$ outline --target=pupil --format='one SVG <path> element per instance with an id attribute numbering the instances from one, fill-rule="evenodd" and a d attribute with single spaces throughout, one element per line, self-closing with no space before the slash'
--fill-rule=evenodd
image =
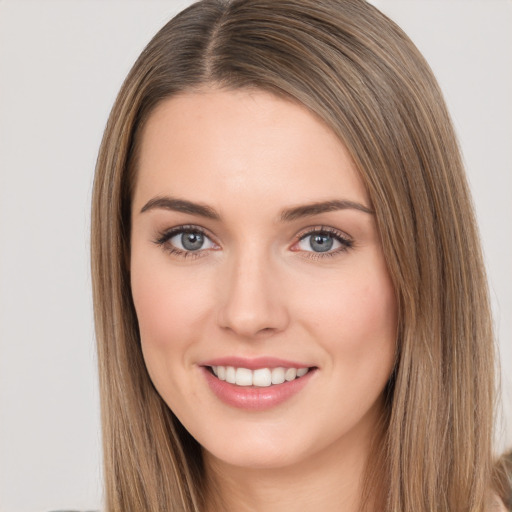
<path id="1" fill-rule="evenodd" d="M 187 233 L 183 233 L 181 237 L 181 242 L 183 247 L 187 250 L 193 251 L 201 248 L 205 239 L 201 233 L 193 232 L 189 232 Z"/>
<path id="2" fill-rule="evenodd" d="M 334 243 L 333 238 L 329 235 L 319 234 L 312 236 L 310 244 L 312 249 L 316 252 L 325 252 L 331 249 Z"/>

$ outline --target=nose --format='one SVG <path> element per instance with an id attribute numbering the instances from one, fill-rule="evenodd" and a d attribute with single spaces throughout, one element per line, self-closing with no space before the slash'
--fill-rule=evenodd
<path id="1" fill-rule="evenodd" d="M 236 260 L 227 265 L 225 279 L 221 284 L 220 300 L 218 314 L 218 321 L 220 327 L 244 338 L 254 338 L 265 337 L 285 330 L 289 322 L 289 316 L 286 304 L 286 294 L 283 288 L 279 270 L 268 255 L 263 253 L 257 254 L 253 253 L 239 256 Z"/>

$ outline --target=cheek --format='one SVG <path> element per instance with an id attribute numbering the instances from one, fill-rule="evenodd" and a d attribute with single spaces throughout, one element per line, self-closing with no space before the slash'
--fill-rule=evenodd
<path id="1" fill-rule="evenodd" d="M 307 295 L 307 303 L 302 311 L 302 315 L 310 319 L 308 329 L 329 352 L 340 355 L 339 361 L 348 366 L 355 364 L 378 364 L 379 358 L 383 364 L 393 359 L 395 350 L 397 326 L 397 313 L 396 300 L 393 287 L 385 267 L 366 264 L 360 270 L 352 268 L 346 275 L 340 274 L 321 290 L 317 289 Z"/>
<path id="2" fill-rule="evenodd" d="M 138 321 L 143 351 L 148 367 L 152 361 L 174 361 L 185 362 L 188 348 L 201 338 L 201 330 L 204 326 L 203 320 L 209 313 L 209 305 L 207 283 L 198 276 L 182 272 L 173 272 L 164 258 L 155 257 L 152 262 L 139 257 L 134 250 L 131 268 L 131 279 L 132 293 Z M 173 358 L 159 357 L 166 354 L 173 355 Z"/>
<path id="3" fill-rule="evenodd" d="M 190 381 L 190 370 L 193 363 L 193 354 L 204 335 L 205 325 L 210 316 L 208 284 L 203 277 L 196 272 L 192 274 L 171 268 L 164 255 L 138 253 L 132 250 L 131 277 L 132 294 L 139 326 L 142 352 L 148 373 L 157 390 L 170 408 L 175 411 L 187 410 L 187 403 L 194 398 L 196 381 Z"/>

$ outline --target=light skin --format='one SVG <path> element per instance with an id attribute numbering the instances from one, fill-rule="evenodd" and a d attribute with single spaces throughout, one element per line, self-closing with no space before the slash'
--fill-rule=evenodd
<path id="1" fill-rule="evenodd" d="M 142 137 L 132 212 L 131 255 L 131 281 L 146 366 L 158 392 L 203 449 L 206 468 L 217 494 L 208 501 L 221 500 L 226 511 L 275 512 L 290 507 L 304 511 L 356 511 L 359 503 L 362 476 L 382 407 L 382 393 L 394 365 L 397 317 L 396 301 L 367 192 L 344 146 L 326 126 L 301 105 L 261 91 L 208 89 L 165 99 L 150 116 Z M 305 386 L 284 402 L 264 410 L 249 410 L 220 401 L 205 381 L 203 362 L 223 357 L 272 357 L 299 362 L 313 369 Z"/>

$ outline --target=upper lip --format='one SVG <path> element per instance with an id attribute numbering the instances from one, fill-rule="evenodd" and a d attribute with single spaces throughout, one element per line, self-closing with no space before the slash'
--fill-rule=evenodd
<path id="1" fill-rule="evenodd" d="M 275 368 L 279 367 L 288 368 L 309 368 L 315 365 L 272 357 L 267 356 L 254 358 L 233 357 L 227 356 L 229 357 L 220 357 L 205 361 L 200 363 L 200 366 L 231 366 L 237 368 L 246 368 L 252 370 L 264 368 Z"/>

